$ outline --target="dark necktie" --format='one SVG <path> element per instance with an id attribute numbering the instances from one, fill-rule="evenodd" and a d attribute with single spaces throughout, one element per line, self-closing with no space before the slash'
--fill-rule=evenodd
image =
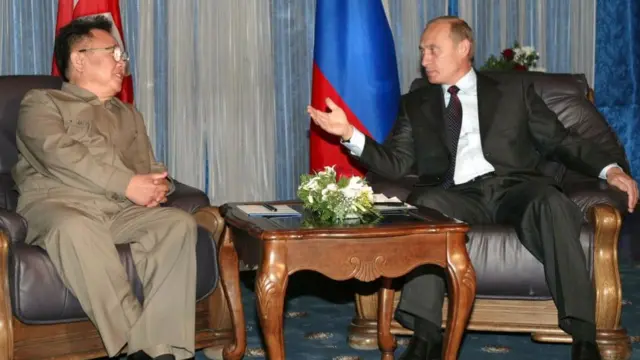
<path id="1" fill-rule="evenodd" d="M 450 95 L 450 100 L 445 110 L 446 136 L 447 147 L 449 150 L 451 156 L 448 170 L 445 175 L 443 180 L 442 187 L 446 189 L 454 185 L 454 176 L 456 161 L 458 141 L 460 136 L 462 117 L 462 108 L 460 100 L 457 94 L 460 89 L 454 85 L 447 89 Z"/>

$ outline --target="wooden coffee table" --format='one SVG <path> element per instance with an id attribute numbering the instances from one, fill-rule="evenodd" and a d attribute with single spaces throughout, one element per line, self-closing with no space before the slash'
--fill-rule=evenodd
<path id="1" fill-rule="evenodd" d="M 283 329 L 283 307 L 289 275 L 301 270 L 313 270 L 335 280 L 357 279 L 368 283 L 382 277 L 382 287 L 379 293 L 378 339 L 383 359 L 392 359 L 396 343 L 390 331 L 394 293 L 391 283 L 393 278 L 401 277 L 421 264 L 434 264 L 447 269 L 450 305 L 445 337 L 444 360 L 455 360 L 475 296 L 476 278 L 465 245 L 468 226 L 430 209 L 399 211 L 386 215 L 376 224 L 360 224 L 336 226 L 303 227 L 302 217 L 251 217 L 236 207 L 243 204 L 226 204 L 220 208 L 226 223 L 219 256 L 222 286 L 230 308 L 234 330 L 234 341 L 225 348 L 223 355 L 226 360 L 242 359 L 246 348 L 246 333 L 239 279 L 239 257 L 246 265 L 259 267 L 255 287 L 259 319 L 267 349 L 268 360 L 285 360 Z M 302 209 L 298 203 L 287 203 L 295 208 Z"/>

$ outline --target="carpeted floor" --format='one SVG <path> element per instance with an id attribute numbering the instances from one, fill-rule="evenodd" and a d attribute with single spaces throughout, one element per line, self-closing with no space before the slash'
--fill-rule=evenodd
<path id="1" fill-rule="evenodd" d="M 300 360 L 368 360 L 379 359 L 379 351 L 358 351 L 350 348 L 346 340 L 347 328 L 354 313 L 354 307 L 351 282 L 335 282 L 317 274 L 306 272 L 293 275 L 290 280 L 287 295 L 285 314 L 285 339 L 287 359 Z M 462 360 L 506 359 L 529 360 L 561 360 L 570 359 L 570 345 L 533 343 L 528 335 L 523 335 L 468 332 L 464 339 L 460 356 Z M 634 352 L 631 359 L 640 360 L 640 343 L 634 343 L 635 338 L 640 339 L 640 256 L 635 254 L 640 252 L 640 243 L 635 243 L 628 231 L 620 243 L 620 267 L 622 276 L 624 300 L 622 322 L 632 337 Z M 248 346 L 245 359 L 264 359 L 265 357 L 255 311 L 255 299 L 253 289 L 253 273 L 244 273 L 243 277 L 244 287 L 243 299 L 247 321 L 248 339 Z M 407 339 L 400 336 L 396 359 L 404 349 Z M 202 353 L 198 353 L 197 360 L 206 359 Z"/>

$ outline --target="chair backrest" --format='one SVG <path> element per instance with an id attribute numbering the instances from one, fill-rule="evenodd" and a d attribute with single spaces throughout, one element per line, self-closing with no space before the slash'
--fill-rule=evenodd
<path id="1" fill-rule="evenodd" d="M 17 195 L 13 190 L 14 184 L 11 174 L 11 170 L 17 161 L 16 136 L 16 127 L 18 116 L 20 103 L 26 92 L 32 89 L 39 88 L 54 88 L 59 89 L 62 84 L 61 78 L 52 76 L 40 75 L 17 75 L 15 76 L 0 76 L 0 208 L 4 208 L 13 210 L 15 207 Z"/>
<path id="2" fill-rule="evenodd" d="M 551 110 L 555 112 L 560 120 L 567 129 L 581 137 L 590 141 L 609 154 L 629 173 L 629 162 L 625 154 L 624 149 L 615 133 L 606 120 L 593 104 L 592 94 L 586 78 L 583 74 L 570 74 L 516 71 L 482 71 L 481 73 L 502 82 L 519 81 L 525 79 L 533 84 L 537 93 Z M 542 171 L 546 174 L 554 177 L 564 183 L 568 183 L 585 179 L 584 175 L 568 169 L 554 159 L 547 159 L 547 163 L 543 165 Z M 412 85 L 412 89 L 424 86 L 429 83 L 424 79 L 418 79 Z"/>

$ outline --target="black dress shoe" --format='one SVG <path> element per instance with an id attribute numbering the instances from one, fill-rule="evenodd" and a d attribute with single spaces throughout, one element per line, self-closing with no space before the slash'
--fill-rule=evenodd
<path id="1" fill-rule="evenodd" d="M 175 360 L 175 356 L 171 354 L 164 354 L 154 358 L 154 360 Z"/>
<path id="2" fill-rule="evenodd" d="M 130 353 L 127 357 L 127 360 L 151 360 L 152 358 L 145 353 L 145 352 L 141 350 L 131 354 Z"/>
<path id="3" fill-rule="evenodd" d="M 442 360 L 442 341 L 427 341 L 420 338 L 413 336 L 406 350 L 401 355 L 398 360 Z"/>
<path id="4" fill-rule="evenodd" d="M 154 358 L 151 357 L 143 351 L 142 350 L 135 353 L 128 355 L 127 358 L 129 360 L 175 360 L 175 359 L 174 355 L 170 354 L 164 354 Z"/>
<path id="5" fill-rule="evenodd" d="M 596 343 L 591 341 L 574 341 L 572 345 L 572 360 L 602 360 L 598 347 Z"/>

